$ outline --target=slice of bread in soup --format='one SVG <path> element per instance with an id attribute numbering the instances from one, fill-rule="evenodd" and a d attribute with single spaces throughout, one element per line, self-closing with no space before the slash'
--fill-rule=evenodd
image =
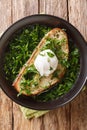
<path id="1" fill-rule="evenodd" d="M 41 94 L 39 93 L 43 92 L 47 89 L 52 87 L 56 84 L 60 82 L 60 81 L 63 77 L 65 73 L 66 69 L 66 67 L 59 61 L 62 60 L 60 61 L 66 60 L 67 62 L 69 53 L 68 41 L 68 38 L 66 32 L 59 28 L 55 28 L 53 29 L 46 34 L 42 39 L 36 48 L 33 52 L 31 56 L 22 68 L 19 73 L 17 77 L 13 83 L 12 86 L 14 86 L 15 89 L 19 92 L 21 91 L 22 94 L 27 95 L 27 96 Z M 48 76 L 43 76 L 41 77 L 39 73 L 36 73 L 33 78 L 32 81 L 34 81 L 29 84 L 31 85 L 25 85 L 25 88 L 22 83 L 22 82 L 24 78 L 24 76 L 26 73 L 26 68 L 28 68 L 35 64 L 34 63 L 35 59 L 37 56 L 41 51 L 47 43 L 47 41 L 53 41 L 49 43 L 51 47 L 51 44 L 55 44 L 56 41 L 57 44 L 53 47 L 56 47 L 52 49 L 55 49 L 56 52 L 53 53 L 59 52 L 57 53 L 61 52 L 63 52 L 57 55 L 61 55 L 58 58 L 58 65 L 56 71 L 55 71 L 51 74 Z M 33 84 L 35 80 L 36 82 L 37 80 L 37 84 Z M 57 50 L 58 48 L 58 52 Z"/>

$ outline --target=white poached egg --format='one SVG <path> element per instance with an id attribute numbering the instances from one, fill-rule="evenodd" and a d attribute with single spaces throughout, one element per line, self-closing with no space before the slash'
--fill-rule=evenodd
<path id="1" fill-rule="evenodd" d="M 42 76 L 48 76 L 54 72 L 57 68 L 58 64 L 58 59 L 52 50 L 48 49 L 45 50 L 40 52 L 37 56 L 34 62 L 34 65 L 37 70 L 40 74 Z"/>

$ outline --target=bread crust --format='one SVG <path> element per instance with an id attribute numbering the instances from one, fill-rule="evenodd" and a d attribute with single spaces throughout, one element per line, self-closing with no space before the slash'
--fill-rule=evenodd
<path id="1" fill-rule="evenodd" d="M 62 46 L 62 50 L 67 54 L 63 57 L 68 60 L 69 49 L 68 44 L 68 39 L 67 35 L 62 29 L 58 28 L 55 28 L 53 29 L 46 34 L 42 39 L 38 45 L 33 52 L 31 56 L 22 68 L 19 73 L 17 77 L 14 81 L 12 85 L 19 93 L 20 91 L 20 82 L 25 71 L 26 67 L 26 65 L 30 66 L 31 65 L 34 63 L 35 57 L 39 54 L 40 50 L 43 46 L 45 43 L 47 38 L 54 38 L 54 37 L 59 39 L 60 38 L 64 37 L 66 39 L 66 43 L 63 45 Z M 48 88 L 50 88 L 56 84 L 56 83 L 60 82 L 60 81 L 64 75 L 65 73 L 66 68 L 60 64 L 58 64 L 58 68 L 60 71 L 60 73 L 56 79 L 55 77 L 52 81 L 51 78 L 52 76 L 52 74 L 49 76 L 45 78 L 45 76 L 40 83 L 40 84 L 42 83 L 43 85 L 43 81 L 45 82 L 49 82 L 51 79 L 51 82 L 51 83 Z M 31 94 L 29 95 L 24 91 L 21 93 L 28 96 L 32 95 L 36 95 L 44 91 L 45 90 L 47 90 L 42 87 L 39 88 L 31 92 Z"/>

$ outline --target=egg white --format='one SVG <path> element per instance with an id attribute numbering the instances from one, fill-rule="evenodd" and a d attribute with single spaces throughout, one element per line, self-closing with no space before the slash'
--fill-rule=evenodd
<path id="1" fill-rule="evenodd" d="M 58 59 L 52 50 L 48 49 L 45 50 L 40 52 L 37 56 L 34 62 L 34 65 L 39 73 L 40 73 L 41 76 L 48 76 L 54 72 L 57 68 L 58 64 Z M 48 52 L 52 53 L 54 55 L 52 57 L 48 55 Z"/>

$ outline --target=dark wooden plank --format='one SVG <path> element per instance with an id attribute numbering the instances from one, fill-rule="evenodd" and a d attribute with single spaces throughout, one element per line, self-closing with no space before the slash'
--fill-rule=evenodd
<path id="1" fill-rule="evenodd" d="M 71 130 L 86 130 L 87 128 L 87 88 L 85 91 L 80 93 L 76 99 L 72 101 L 74 102 L 71 103 Z M 69 9 L 68 7 L 69 11 L 69 19 L 70 23 L 72 23 L 82 34 L 87 41 L 87 10 L 86 12 L 87 8 L 87 0 L 69 0 L 68 4 L 69 6 L 68 5 Z"/>
<path id="2" fill-rule="evenodd" d="M 3 93 L 1 89 L 0 90 L 0 130 L 12 130 L 12 101 Z M 6 0 L 8 1 L 4 0 L 0 0 L 0 34 L 4 32 L 2 31 L 6 31 L 4 30 L 8 28 L 7 27 L 11 25 L 11 0 Z"/>

